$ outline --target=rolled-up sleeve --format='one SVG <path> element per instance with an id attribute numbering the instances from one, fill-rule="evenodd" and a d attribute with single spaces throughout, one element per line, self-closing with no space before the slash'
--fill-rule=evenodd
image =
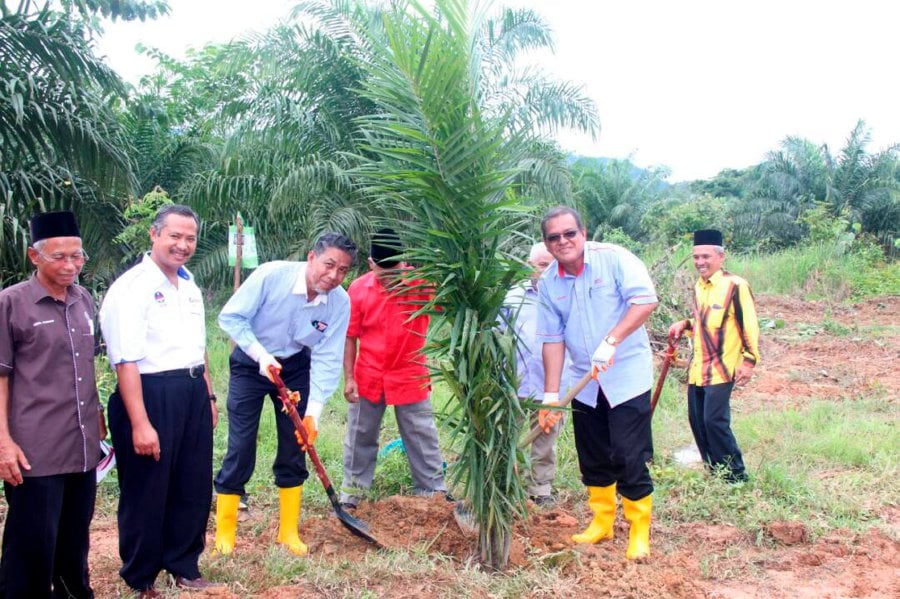
<path id="1" fill-rule="evenodd" d="M 552 285 L 543 281 L 538 285 L 539 301 L 536 334 L 536 344 L 564 342 L 565 325 L 562 315 L 556 308 L 551 299 L 552 289 Z"/>
<path id="2" fill-rule="evenodd" d="M 110 289 L 102 305 L 100 312 L 100 322 L 102 334 L 105 341 L 110 362 L 113 367 L 117 364 L 140 361 L 146 357 L 148 324 L 146 312 L 148 304 L 139 300 L 140 294 L 134 293 L 126 297 L 122 291 L 129 285 L 127 281 L 120 279 Z"/>
<path id="3" fill-rule="evenodd" d="M 652 280 L 646 267 L 642 261 L 629 251 L 622 249 L 617 265 L 616 274 L 621 296 L 629 305 L 642 305 L 659 303 Z"/>

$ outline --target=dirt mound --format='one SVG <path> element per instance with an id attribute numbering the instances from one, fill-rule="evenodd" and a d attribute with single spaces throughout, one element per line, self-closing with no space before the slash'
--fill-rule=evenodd
<path id="1" fill-rule="evenodd" d="M 762 296 L 758 298 L 758 311 L 763 331 L 760 344 L 763 360 L 753 380 L 738 393 L 744 403 L 741 409 L 770 408 L 789 397 L 794 407 L 814 399 L 852 399 L 876 396 L 896 400 L 900 395 L 900 298 L 888 297 L 874 299 L 848 306 L 822 301 L 809 301 L 781 296 Z"/>

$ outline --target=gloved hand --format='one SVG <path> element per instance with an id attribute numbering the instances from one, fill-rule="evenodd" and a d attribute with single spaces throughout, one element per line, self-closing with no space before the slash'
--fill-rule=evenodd
<path id="1" fill-rule="evenodd" d="M 604 372 L 613 365 L 613 356 L 616 350 L 615 346 L 610 344 L 605 338 L 596 349 L 591 359 L 592 367 L 592 378 L 598 379 L 599 372 Z"/>
<path id="2" fill-rule="evenodd" d="M 545 434 L 549 434 L 555 425 L 559 422 L 562 417 L 562 413 L 560 410 L 540 409 L 538 412 L 538 424 Z M 559 405 L 559 393 L 544 393 L 542 405 L 551 407 Z"/>
<path id="3" fill-rule="evenodd" d="M 274 367 L 279 373 L 282 369 L 282 365 L 270 354 L 264 352 L 259 358 L 258 362 L 259 364 L 259 373 L 274 383 L 274 380 L 269 370 L 270 366 Z"/>
<path id="4" fill-rule="evenodd" d="M 324 404 L 312 401 L 308 401 L 306 411 L 303 420 L 303 424 L 309 438 L 309 444 L 314 445 L 318 432 L 318 423 Z M 302 450 L 306 452 L 307 448 L 300 435 L 296 430 L 295 435 Z"/>
<path id="5" fill-rule="evenodd" d="M 318 433 L 315 419 L 311 416 L 304 416 L 302 423 L 306 431 L 309 445 L 314 445 L 317 438 Z M 294 432 L 295 436 L 302 451 L 307 451 L 307 446 L 298 430 Z"/>

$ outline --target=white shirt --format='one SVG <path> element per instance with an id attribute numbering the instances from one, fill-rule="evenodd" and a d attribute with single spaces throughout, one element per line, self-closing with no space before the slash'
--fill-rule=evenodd
<path id="1" fill-rule="evenodd" d="M 184 266 L 178 270 L 178 287 L 172 284 L 147 253 L 142 262 L 127 271 L 115 281 L 106 294 L 100 310 L 100 323 L 112 367 L 119 363 L 136 362 L 140 373 L 145 374 L 192 367 L 204 363 L 206 343 L 205 316 L 202 295 L 191 274 Z"/>

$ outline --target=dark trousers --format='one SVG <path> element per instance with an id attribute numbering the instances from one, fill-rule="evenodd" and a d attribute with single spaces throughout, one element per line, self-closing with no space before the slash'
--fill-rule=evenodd
<path id="1" fill-rule="evenodd" d="M 688 385 L 688 412 L 690 425 L 699 451 L 704 462 L 712 469 L 724 467 L 726 471 L 726 479 L 730 482 L 745 481 L 747 478 L 741 452 L 731 429 L 730 404 L 730 397 L 733 387 L 733 382 L 704 386 Z"/>
<path id="2" fill-rule="evenodd" d="M 236 346 L 230 358 L 230 378 L 227 404 L 228 420 L 228 447 L 222 466 L 215 478 L 216 493 L 242 495 L 255 467 L 257 440 L 260 418 L 266 395 L 271 398 L 275 412 L 277 435 L 277 451 L 273 466 L 276 487 L 287 488 L 302 485 L 308 477 L 304 453 L 300 449 L 295 436 L 295 428 L 289 417 L 281 411 L 282 403 L 273 384 L 259 373 L 259 364 Z M 300 392 L 301 398 L 297 408 L 299 414 L 305 414 L 310 386 L 310 353 L 308 349 L 288 358 L 277 358 L 282 367 L 281 376 L 288 389 Z"/>
<path id="3" fill-rule="evenodd" d="M 596 407 L 592 408 L 577 400 L 573 401 L 573 424 L 576 446 L 583 483 L 588 486 L 604 487 L 616 483 L 619 494 L 631 500 L 638 500 L 652 493 L 653 485 L 647 464 L 652 458 L 653 452 L 649 390 L 614 408 L 610 408 L 601 388 L 598 394 Z"/>
<path id="4" fill-rule="evenodd" d="M 135 454 L 132 438 L 132 428 L 117 388 L 109 400 L 109 424 L 116 452 L 120 498 L 118 512 L 119 550 L 123 565 L 119 574 L 132 589 L 144 590 L 152 586 L 159 572 L 164 569 L 176 576 L 192 579 L 200 576 L 198 561 L 203 550 L 212 492 L 212 417 L 206 384 L 202 377 L 192 378 L 188 376 L 168 377 L 142 375 L 143 400 L 150 421 L 160 438 L 160 460 Z"/>
<path id="5" fill-rule="evenodd" d="M 88 581 L 89 526 L 94 512 L 96 489 L 96 474 L 93 468 L 89 472 L 25 478 L 22 484 L 15 486 L 5 483 L 4 490 L 8 507 L 2 543 L 2 557 L 0 561 L 0 598 L 74 598 L 78 599 L 95 597 Z"/>

